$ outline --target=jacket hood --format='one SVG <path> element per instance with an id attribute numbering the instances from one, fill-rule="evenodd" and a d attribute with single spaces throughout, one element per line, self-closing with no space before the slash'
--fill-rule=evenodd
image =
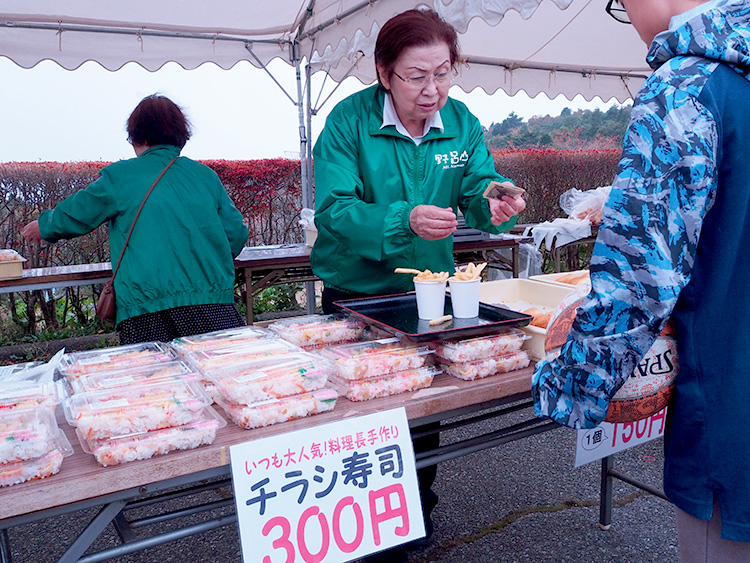
<path id="1" fill-rule="evenodd" d="M 668 30 L 657 35 L 650 47 L 647 57 L 648 64 L 655 69 L 670 59 L 679 56 L 696 56 L 728 64 L 736 71 L 750 80 L 750 1 L 740 0 L 702 11 L 698 10 L 696 14 L 677 28 Z"/>

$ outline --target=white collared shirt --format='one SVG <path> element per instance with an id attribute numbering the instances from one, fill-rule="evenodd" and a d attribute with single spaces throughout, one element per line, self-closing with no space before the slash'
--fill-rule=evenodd
<path id="1" fill-rule="evenodd" d="M 428 133 L 431 128 L 437 128 L 441 131 L 444 131 L 443 123 L 439 111 L 425 121 L 425 123 L 422 135 L 415 137 L 410 134 L 399 118 L 395 109 L 390 93 L 386 92 L 384 101 L 383 120 L 381 129 L 387 126 L 395 126 L 398 132 L 414 141 L 416 145 L 420 144 L 424 136 Z"/>

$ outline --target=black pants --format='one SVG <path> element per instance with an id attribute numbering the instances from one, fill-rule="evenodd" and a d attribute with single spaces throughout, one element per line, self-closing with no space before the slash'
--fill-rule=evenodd
<path id="1" fill-rule="evenodd" d="M 437 464 L 417 470 L 417 474 L 423 508 L 426 518 L 430 514 L 437 502 L 437 497 L 431 489 L 437 475 Z M 322 309 L 326 315 L 340 311 L 334 306 L 334 301 L 371 297 L 370 295 L 355 293 L 324 287 L 322 295 Z M 439 434 L 435 433 L 412 440 L 414 451 L 418 454 L 439 447 Z M 430 423 L 430 424 L 412 428 L 413 432 L 420 432 L 439 428 L 439 423 Z"/>
<path id="2" fill-rule="evenodd" d="M 117 331 L 122 345 L 153 341 L 168 342 L 178 337 L 199 334 L 243 326 L 245 322 L 233 304 L 206 304 L 173 308 L 153 313 L 144 314 L 124 320 L 117 325 Z"/>

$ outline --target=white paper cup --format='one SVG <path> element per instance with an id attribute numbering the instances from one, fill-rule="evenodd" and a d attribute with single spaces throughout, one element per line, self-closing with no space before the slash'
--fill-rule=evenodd
<path id="1" fill-rule="evenodd" d="M 444 316 L 445 293 L 446 282 L 426 282 L 414 281 L 417 303 L 418 315 L 419 319 L 430 320 Z"/>
<path id="2" fill-rule="evenodd" d="M 453 313 L 454 318 L 470 318 L 477 317 L 479 313 L 479 305 L 480 283 L 480 279 L 465 281 L 449 279 L 451 300 Z"/>

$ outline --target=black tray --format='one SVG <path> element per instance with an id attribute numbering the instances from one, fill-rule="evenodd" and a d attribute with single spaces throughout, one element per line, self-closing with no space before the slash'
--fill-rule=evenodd
<path id="1" fill-rule="evenodd" d="M 449 338 L 460 338 L 494 333 L 506 328 L 525 326 L 529 324 L 533 316 L 486 304 L 480 303 L 478 317 L 453 319 L 449 322 L 434 326 L 429 326 L 429 321 L 418 318 L 415 292 L 337 301 L 333 304 L 342 310 L 392 334 L 417 342 Z M 446 294 L 445 314 L 452 314 L 451 298 Z"/>

